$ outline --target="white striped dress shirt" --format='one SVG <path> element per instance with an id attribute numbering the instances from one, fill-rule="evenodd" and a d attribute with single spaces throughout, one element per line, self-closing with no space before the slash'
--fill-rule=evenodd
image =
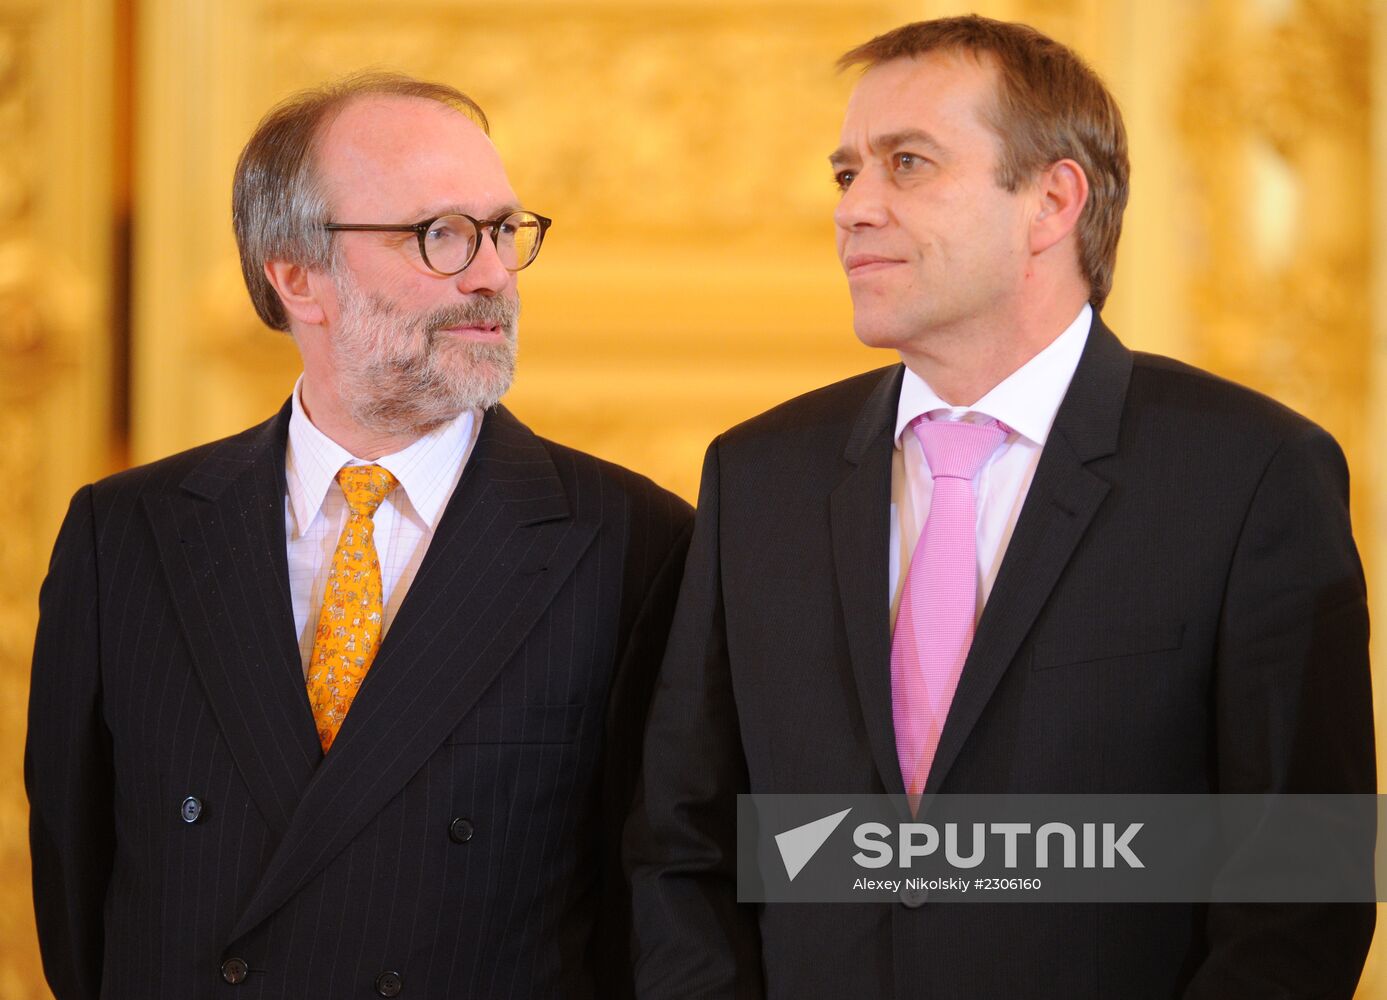
<path id="1" fill-rule="evenodd" d="M 301 378 L 294 388 L 286 454 L 287 490 L 285 512 L 289 578 L 295 624 L 304 669 L 310 659 L 332 557 L 348 513 L 344 495 L 335 477 L 343 465 L 379 464 L 393 474 L 399 484 L 375 512 L 375 538 L 381 565 L 384 606 L 382 637 L 387 632 L 411 584 L 474 445 L 483 414 L 471 409 L 400 451 L 371 462 L 356 458 L 314 426 L 301 405 Z"/>

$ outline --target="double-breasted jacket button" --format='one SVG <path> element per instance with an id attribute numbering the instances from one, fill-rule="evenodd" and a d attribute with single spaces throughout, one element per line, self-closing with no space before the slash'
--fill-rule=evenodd
<path id="1" fill-rule="evenodd" d="M 194 796 L 187 796 L 181 804 L 180 814 L 183 821 L 188 824 L 197 823 L 203 812 L 203 804 L 201 800 Z"/>
<path id="2" fill-rule="evenodd" d="M 385 998 L 395 998 L 401 994 L 403 985 L 401 976 L 397 972 L 387 971 L 380 974 L 375 981 L 375 989 L 378 995 Z"/>
<path id="3" fill-rule="evenodd" d="M 454 843 L 463 844 L 471 840 L 475 832 L 475 828 L 472 822 L 466 818 L 458 817 L 453 820 L 449 828 L 449 837 Z"/>
<path id="4" fill-rule="evenodd" d="M 915 909 L 925 905 L 929 897 L 928 888 L 905 886 L 899 891 L 899 900 L 906 908 Z"/>
<path id="5" fill-rule="evenodd" d="M 243 983 L 247 977 L 249 969 L 247 964 L 242 958 L 229 958 L 221 964 L 221 974 L 224 981 L 230 984 L 236 985 Z"/>

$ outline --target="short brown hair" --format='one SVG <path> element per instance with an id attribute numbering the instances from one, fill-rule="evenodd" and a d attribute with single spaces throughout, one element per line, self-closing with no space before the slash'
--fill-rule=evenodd
<path id="1" fill-rule="evenodd" d="M 488 118 L 474 100 L 449 85 L 418 80 L 400 73 L 372 71 L 360 73 L 295 94 L 274 107 L 260 122 L 238 159 L 233 186 L 233 223 L 244 278 L 257 314 L 271 328 L 288 332 L 290 323 L 278 295 L 263 272 L 266 261 L 283 260 L 310 267 L 330 268 L 333 261 L 331 234 L 321 228 L 327 219 L 328 208 L 316 166 L 316 146 L 327 125 L 353 100 L 376 95 L 420 98 L 434 101 L 460 112 L 489 134 Z"/>
<path id="2" fill-rule="evenodd" d="M 893 60 L 939 51 L 961 51 L 994 61 L 1000 78 L 995 105 L 988 117 L 1001 142 L 997 183 L 1012 192 L 1049 165 L 1067 157 L 1079 163 L 1088 178 L 1091 191 L 1076 228 L 1080 268 L 1090 287 L 1090 303 L 1100 309 L 1110 292 L 1123 212 L 1128 199 L 1129 165 L 1126 135 L 1119 107 L 1099 77 L 1070 49 L 1026 25 L 969 15 L 913 23 L 893 30 L 847 52 L 837 61 L 840 69 L 863 64 L 868 68 Z"/>

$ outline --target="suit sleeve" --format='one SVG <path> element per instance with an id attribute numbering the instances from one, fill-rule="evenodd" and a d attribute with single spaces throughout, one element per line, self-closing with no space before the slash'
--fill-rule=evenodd
<path id="1" fill-rule="evenodd" d="M 651 556 L 656 570 L 640 575 L 644 595 L 620 656 L 607 711 L 602 794 L 603 837 L 601 901 L 594 949 L 598 995 L 605 1000 L 623 1000 L 632 996 L 632 932 L 630 887 L 621 861 L 622 828 L 629 812 L 640 763 L 642 737 L 654 679 L 665 648 L 692 529 L 691 511 L 683 501 L 670 498 L 674 516 L 663 510 L 654 520 L 662 521 L 661 530 L 646 532 L 660 536 Z"/>
<path id="2" fill-rule="evenodd" d="M 103 907 L 114 856 L 111 743 L 101 712 L 97 562 L 91 486 L 75 495 L 56 542 L 49 570 L 39 597 L 40 614 L 32 667 L 24 778 L 30 803 L 30 841 L 35 912 L 44 970 L 56 1000 L 96 1000 L 101 991 L 103 944 Z"/>
<path id="3" fill-rule="evenodd" d="M 1232 793 L 1375 793 L 1376 787 L 1366 592 L 1349 520 L 1347 467 L 1337 443 L 1313 426 L 1285 442 L 1269 462 L 1248 511 L 1233 560 L 1220 621 L 1215 684 L 1217 790 Z M 1211 905 L 1207 926 L 1209 953 L 1186 993 L 1189 999 L 1237 996 L 1352 998 L 1373 932 L 1375 911 L 1372 903 L 1220 905 Z"/>
<path id="4" fill-rule="evenodd" d="M 627 865 L 631 869 L 636 949 L 637 995 L 643 999 L 758 998 L 764 994 L 755 908 L 736 903 L 736 795 L 750 790 L 733 693 L 723 609 L 720 562 L 719 445 L 715 440 L 706 457 L 692 542 L 668 645 L 654 693 L 646 731 L 643 774 L 626 836 Z"/>

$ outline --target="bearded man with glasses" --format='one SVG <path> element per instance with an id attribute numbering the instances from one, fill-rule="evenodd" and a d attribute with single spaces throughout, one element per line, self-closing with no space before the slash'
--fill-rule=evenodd
<path id="1" fill-rule="evenodd" d="M 232 212 L 247 288 L 263 321 L 295 337 L 304 371 L 280 413 L 243 433 L 86 486 L 73 498 L 41 596 L 26 763 L 37 918 L 46 973 L 57 1000 L 248 995 L 264 998 L 399 996 L 615 997 L 630 993 L 629 905 L 616 854 L 654 668 L 663 646 L 692 519 L 688 505 L 638 475 L 538 437 L 499 404 L 515 372 L 519 271 L 535 260 L 551 220 L 521 207 L 477 105 L 452 87 L 371 73 L 295 96 L 263 119 L 237 165 Z"/>

